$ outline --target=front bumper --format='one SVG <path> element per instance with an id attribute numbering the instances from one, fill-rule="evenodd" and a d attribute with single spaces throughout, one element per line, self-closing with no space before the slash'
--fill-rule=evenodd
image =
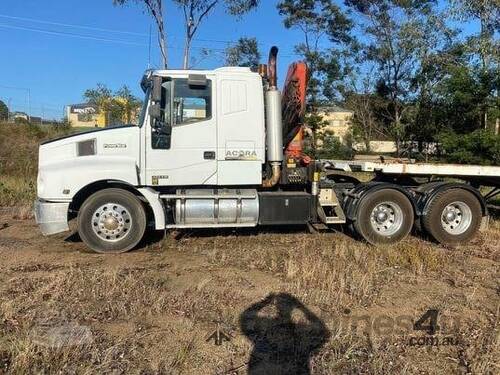
<path id="1" fill-rule="evenodd" d="M 34 205 L 35 217 L 37 224 L 38 224 L 43 235 L 50 235 L 70 230 L 69 229 L 68 220 L 68 214 L 69 202 L 46 202 L 39 199 L 36 200 Z"/>

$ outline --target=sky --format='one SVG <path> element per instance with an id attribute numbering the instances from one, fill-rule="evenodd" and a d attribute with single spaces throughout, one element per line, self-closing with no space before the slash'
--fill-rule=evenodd
<path id="1" fill-rule="evenodd" d="M 31 115 L 50 119 L 63 117 L 64 105 L 84 102 L 83 92 L 102 82 L 114 91 L 126 84 L 137 96 L 142 97 L 139 81 L 147 67 L 159 67 L 160 60 L 153 21 L 141 6 L 132 1 L 126 7 L 114 7 L 111 0 L 0 0 L 0 98 L 14 111 L 28 112 L 31 107 Z M 293 50 L 295 45 L 303 39 L 299 31 L 285 29 L 276 7 L 277 0 L 262 0 L 259 8 L 238 19 L 225 14 L 223 8 L 216 9 L 200 28 L 193 44 L 192 57 L 196 58 L 204 48 L 210 50 L 210 56 L 198 62 L 194 68 L 211 69 L 224 65 L 224 48 L 244 36 L 257 38 L 264 61 L 271 46 L 276 45 L 280 47 L 279 76 L 283 79 L 289 64 L 298 59 Z M 182 62 L 183 44 L 183 14 L 167 0 L 166 22 L 169 48 L 169 68 L 179 68 Z M 150 29 L 152 32 L 151 55 L 149 51 Z"/>
<path id="2" fill-rule="evenodd" d="M 103 82 L 114 91 L 127 84 L 137 96 L 142 96 L 139 82 L 149 62 L 149 35 L 151 19 L 140 6 L 133 3 L 124 7 L 114 7 L 111 0 L 46 0 L 1 0 L 0 8 L 0 99 L 11 106 L 12 111 L 28 111 L 31 105 L 31 115 L 47 118 L 61 118 L 65 105 L 83 102 L 83 91 Z M 265 0 L 258 10 L 245 15 L 239 20 L 224 13 L 223 9 L 216 10 L 202 25 L 193 46 L 193 58 L 200 54 L 201 48 L 208 48 L 211 52 L 210 57 L 200 61 L 196 68 L 211 69 L 224 65 L 223 50 L 232 42 L 243 36 L 257 37 L 264 60 L 270 47 L 275 43 L 281 50 L 280 71 L 285 74 L 287 65 L 298 58 L 293 53 L 293 47 L 300 38 L 298 31 L 284 29 L 275 6 L 276 0 Z M 183 20 L 180 11 L 168 4 L 166 19 L 169 48 L 169 68 L 181 67 L 183 48 Z M 151 66 L 158 66 L 160 61 L 153 24 Z"/>

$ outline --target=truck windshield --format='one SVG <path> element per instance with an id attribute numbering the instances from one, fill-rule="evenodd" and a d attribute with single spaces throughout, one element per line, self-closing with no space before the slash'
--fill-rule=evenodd
<path id="1" fill-rule="evenodd" d="M 138 126 L 141 127 L 142 127 L 146 118 L 146 113 L 148 105 L 151 90 L 149 87 L 146 91 L 145 97 L 143 102 L 139 118 L 139 122 Z"/>

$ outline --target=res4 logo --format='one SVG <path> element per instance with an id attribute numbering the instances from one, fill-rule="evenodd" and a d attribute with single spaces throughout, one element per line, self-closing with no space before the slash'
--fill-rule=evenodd
<path id="1" fill-rule="evenodd" d="M 426 331 L 429 335 L 433 335 L 440 330 L 438 323 L 438 317 L 439 311 L 435 309 L 428 309 L 422 316 L 422 317 L 415 322 L 413 328 L 417 331 Z"/>
<path id="2" fill-rule="evenodd" d="M 418 347 L 435 346 L 456 346 L 460 345 L 460 340 L 456 337 L 448 335 L 434 335 L 441 329 L 438 323 L 438 319 L 439 311 L 435 309 L 429 309 L 415 322 L 413 327 L 415 331 L 424 331 L 428 335 L 421 335 L 409 337 L 408 344 L 410 346 Z"/>

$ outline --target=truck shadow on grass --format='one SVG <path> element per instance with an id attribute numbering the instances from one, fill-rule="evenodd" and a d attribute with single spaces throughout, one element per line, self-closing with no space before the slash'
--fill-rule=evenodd
<path id="1" fill-rule="evenodd" d="M 147 230 L 142 240 L 132 251 L 141 251 L 148 247 L 160 244 L 166 238 L 170 238 L 176 241 L 191 238 L 234 237 L 232 236 L 243 237 L 250 237 L 269 234 L 312 234 L 306 225 L 296 225 L 284 226 L 268 226 L 245 228 L 201 228 L 161 231 L 150 229 Z M 68 243 L 83 243 L 77 231 L 75 231 L 63 239 Z M 334 233 L 344 233 L 349 234 L 340 226 L 337 228 L 330 228 L 327 232 Z"/>
<path id="2" fill-rule="evenodd" d="M 253 349 L 248 364 L 248 375 L 273 374 L 295 374 L 306 375 L 311 373 L 310 364 L 311 358 L 329 339 L 330 333 L 324 323 L 295 297 L 286 293 L 268 295 L 265 299 L 252 305 L 240 314 L 240 329 L 253 344 Z"/>
<path id="3" fill-rule="evenodd" d="M 180 239 L 191 236 L 203 238 L 208 238 L 218 236 L 224 237 L 235 236 L 241 237 L 254 236 L 261 234 L 303 234 L 310 233 L 306 225 L 295 225 L 287 226 L 283 225 L 283 226 L 266 226 L 235 228 L 207 228 L 185 229 L 169 232 L 172 237 L 176 239 Z"/>

